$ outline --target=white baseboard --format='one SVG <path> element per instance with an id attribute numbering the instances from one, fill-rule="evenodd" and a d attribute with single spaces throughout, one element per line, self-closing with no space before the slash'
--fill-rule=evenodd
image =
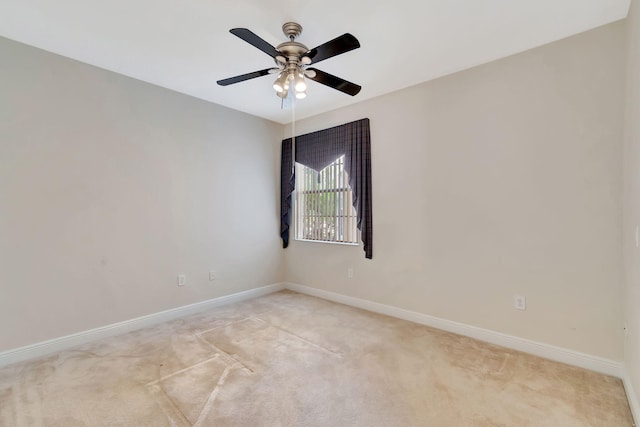
<path id="1" fill-rule="evenodd" d="M 611 360 L 547 344 L 529 340 L 457 322 L 370 301 L 293 283 L 285 283 L 285 288 L 297 292 L 313 296 L 401 319 L 458 334 L 545 358 L 620 378 L 624 378 L 624 370 L 621 362 Z"/>
<path id="2" fill-rule="evenodd" d="M 196 313 L 219 306 L 242 301 L 254 298 L 282 290 L 286 287 L 280 283 L 265 286 L 180 307 L 140 317 L 117 323 L 53 339 L 6 351 L 0 353 L 0 367 L 63 350 L 103 338 L 113 336 Z"/>
<path id="3" fill-rule="evenodd" d="M 624 384 L 625 391 L 628 399 L 630 408 L 635 421 L 635 426 L 640 425 L 640 403 L 638 399 L 638 395 L 636 394 L 633 386 L 627 371 L 625 368 L 625 374 L 622 379 Z"/>
<path id="4" fill-rule="evenodd" d="M 637 401 L 632 387 L 625 374 L 623 363 L 594 356 L 485 329 L 391 306 L 306 286 L 290 283 L 278 283 L 200 302 L 77 333 L 2 352 L 0 352 L 0 367 L 21 361 L 31 359 L 103 338 L 120 334 L 192 314 L 223 305 L 250 299 L 286 289 L 378 313 L 406 320 L 535 355 L 624 379 L 631 406 Z M 634 414 L 639 413 L 636 406 Z"/>

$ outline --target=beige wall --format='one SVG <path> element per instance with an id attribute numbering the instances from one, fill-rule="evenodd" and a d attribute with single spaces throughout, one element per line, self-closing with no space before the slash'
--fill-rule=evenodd
<path id="1" fill-rule="evenodd" d="M 282 277 L 282 256 L 278 237 L 277 164 L 281 126 L 0 38 L 0 351 L 280 281 Z M 187 274 L 188 286 L 177 288 L 176 275 Z M 208 271 L 215 268 L 219 276 L 215 283 L 208 282 Z"/>
<path id="2" fill-rule="evenodd" d="M 372 261 L 365 260 L 362 248 L 294 241 L 285 252 L 287 281 L 382 303 L 599 356 L 622 361 L 621 247 L 622 139 L 624 67 L 624 23 L 617 23 L 489 64 L 299 122 L 296 132 L 305 133 L 369 116 L 372 122 L 374 253 Z M 524 312 L 513 309 L 513 294 L 525 295 L 528 306 Z M 354 267 L 354 279 L 346 278 L 346 268 Z"/>
<path id="3" fill-rule="evenodd" d="M 633 0 L 627 21 L 628 60 L 626 98 L 626 114 L 624 164 L 624 239 L 625 273 L 624 283 L 625 321 L 628 329 L 625 339 L 625 361 L 631 382 L 636 394 L 636 398 L 640 398 L 640 350 L 640 251 L 635 242 L 635 229 L 640 226 L 640 4 L 637 0 Z M 635 401 L 636 407 L 640 407 L 640 401 Z"/>

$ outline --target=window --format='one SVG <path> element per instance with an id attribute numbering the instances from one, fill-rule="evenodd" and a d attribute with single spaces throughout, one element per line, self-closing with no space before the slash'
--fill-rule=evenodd
<path id="1" fill-rule="evenodd" d="M 288 248 L 290 235 L 292 230 L 295 239 L 353 244 L 361 243 L 366 259 L 372 259 L 373 253 L 372 191 L 371 172 L 371 143 L 369 118 L 364 119 L 282 140 L 280 172 L 280 233 L 283 248 Z M 320 172 L 306 171 L 298 167 L 299 172 L 295 175 L 294 162 Z M 350 210 L 353 202 L 354 210 Z M 348 180 L 345 172 L 350 176 Z M 307 174 L 311 175 L 312 181 Z"/>
<path id="2" fill-rule="evenodd" d="M 345 156 L 343 155 L 319 172 L 296 162 L 295 203 L 295 235 L 297 240 L 302 240 L 352 244 L 358 244 L 357 216 L 353 204 L 353 198 L 347 174 L 344 169 Z"/>

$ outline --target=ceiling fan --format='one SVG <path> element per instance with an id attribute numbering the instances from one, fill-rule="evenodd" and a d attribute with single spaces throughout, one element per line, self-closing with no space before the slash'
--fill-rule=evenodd
<path id="1" fill-rule="evenodd" d="M 308 66 L 361 47 L 360 42 L 352 35 L 347 33 L 309 50 L 305 45 L 295 41 L 302 31 L 302 26 L 294 22 L 287 22 L 282 26 L 282 30 L 289 40 L 274 47 L 247 28 L 234 28 L 230 30 L 231 33 L 264 52 L 275 60 L 277 66 L 217 81 L 218 85 L 225 86 L 270 74 L 278 74 L 277 78 L 273 85 L 277 95 L 283 99 L 287 98 L 290 87 L 294 87 L 295 96 L 300 99 L 306 97 L 306 84 L 305 77 L 352 96 L 356 96 L 360 91 L 362 87 L 338 77 Z"/>

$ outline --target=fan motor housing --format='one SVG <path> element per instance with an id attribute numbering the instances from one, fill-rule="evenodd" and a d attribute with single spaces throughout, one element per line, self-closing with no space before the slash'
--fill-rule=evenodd
<path id="1" fill-rule="evenodd" d="M 303 44 L 293 41 L 288 41 L 290 42 L 285 42 L 278 45 L 275 50 L 277 50 L 287 57 L 295 56 L 298 57 L 310 50 Z"/>

